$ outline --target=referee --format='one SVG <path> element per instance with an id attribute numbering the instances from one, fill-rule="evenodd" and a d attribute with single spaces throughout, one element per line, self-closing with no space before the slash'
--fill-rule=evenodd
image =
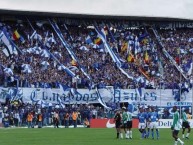
<path id="1" fill-rule="evenodd" d="M 114 119 L 116 129 L 117 135 L 117 140 L 119 137 L 119 135 L 121 131 L 121 115 L 119 110 L 116 110 L 116 113 Z"/>

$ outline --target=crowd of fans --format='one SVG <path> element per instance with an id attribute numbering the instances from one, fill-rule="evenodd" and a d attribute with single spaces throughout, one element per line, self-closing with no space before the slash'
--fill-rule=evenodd
<path id="1" fill-rule="evenodd" d="M 190 86 L 192 82 L 192 72 L 191 68 L 192 58 L 192 29 L 158 30 L 162 42 L 165 48 L 183 71 L 183 72 L 188 79 L 187 81 L 176 68 L 174 64 L 169 61 L 164 55 L 161 47 L 151 29 L 143 27 L 141 28 L 121 27 L 117 25 L 113 25 L 108 27 L 104 24 L 99 26 L 106 34 L 106 40 L 115 54 L 122 61 L 122 67 L 129 75 L 134 77 L 134 80 L 130 79 L 119 70 L 104 46 L 102 41 L 98 36 L 93 26 L 85 25 L 67 25 L 68 29 L 62 25 L 59 24 L 65 41 L 67 42 L 75 54 L 79 61 L 77 62 L 71 58 L 71 57 L 49 23 L 43 24 L 40 28 L 34 23 L 32 23 L 34 29 L 31 28 L 29 24 L 25 22 L 21 23 L 6 22 L 1 24 L 1 29 L 5 29 L 10 38 L 23 53 L 18 55 L 19 51 L 14 51 L 7 56 L 5 54 L 2 50 L 7 46 L 1 41 L 0 45 L 1 49 L 0 54 L 0 62 L 1 66 L 0 73 L 0 85 L 7 87 L 15 86 L 22 87 L 50 87 L 54 88 L 58 87 L 58 84 L 64 84 L 70 86 L 75 86 L 79 88 L 88 88 L 91 82 L 80 70 L 80 66 L 90 75 L 93 83 L 98 85 L 113 86 L 120 88 L 134 88 L 139 86 L 143 86 L 146 88 L 178 88 L 180 83 L 186 83 L 186 85 Z M 63 71 L 61 64 L 65 65 L 73 71 L 79 78 L 73 78 Z M 24 39 L 14 39 L 13 36 L 17 32 Z M 52 53 L 59 60 L 60 64 L 53 58 Z M 11 73 L 5 71 L 6 68 L 11 69 Z"/>
<path id="2" fill-rule="evenodd" d="M 86 122 L 90 122 L 90 119 L 101 118 L 113 118 L 114 114 L 114 111 L 110 111 L 104 110 L 104 108 L 97 105 L 89 104 L 70 104 L 63 108 L 58 107 L 58 105 L 43 107 L 42 109 L 41 105 L 24 103 L 16 101 L 10 102 L 9 101 L 5 104 L 6 103 L 0 103 L 0 111 L 2 111 L 1 117 L 3 118 L 3 123 L 5 127 L 8 126 L 20 126 L 26 127 L 24 126 L 32 127 L 36 126 L 40 127 L 45 126 L 49 126 L 54 125 L 55 127 L 60 126 L 64 126 L 67 128 L 70 126 L 77 127 L 77 125 L 82 125 L 84 126 Z"/>
<path id="3" fill-rule="evenodd" d="M 8 48 L 0 38 L 0 87 L 22 87 L 45 88 L 45 87 L 58 88 L 60 84 L 78 88 L 89 88 L 94 84 L 99 87 L 110 86 L 114 86 L 114 88 L 124 88 L 122 89 L 141 87 L 149 88 L 176 89 L 182 88 L 187 89 L 192 88 L 193 80 L 193 59 L 192 55 L 193 51 L 193 30 L 190 28 L 179 28 L 167 30 L 157 28 L 159 36 L 155 36 L 151 27 L 137 27 L 111 23 L 107 25 L 103 23 L 97 24 L 98 28 L 105 34 L 106 41 L 113 52 L 121 62 L 121 67 L 128 75 L 133 77 L 134 79 L 129 78 L 121 72 L 117 65 L 113 61 L 107 49 L 94 28 L 94 25 L 85 23 L 64 25 L 66 24 L 58 22 L 60 28 L 64 39 L 76 56 L 79 62 L 73 60 L 61 41 L 48 21 L 40 23 L 34 22 L 29 23 L 25 21 L 15 22 L 4 21 L 0 23 L 0 32 L 6 34 L 7 38 L 13 42 L 17 48 Z M 39 115 L 42 114 L 42 125 L 55 124 L 54 115 L 59 116 L 58 124 L 68 126 L 73 124 L 72 115 L 74 111 L 78 114 L 77 118 L 78 124 L 84 124 L 85 119 L 89 121 L 92 118 L 109 118 L 113 117 L 113 112 L 107 112 L 102 108 L 87 104 L 75 105 L 69 105 L 64 109 L 50 107 L 41 109 L 36 105 L 20 103 L 14 104 L 8 103 L 0 107 L 4 112 L 5 118 L 9 119 L 9 124 L 17 126 L 26 125 L 29 113 L 33 114 L 33 119 L 32 124 L 39 120 Z M 62 65 L 67 67 L 79 77 L 73 78 L 64 71 Z M 163 52 L 163 48 L 169 53 L 175 62 L 169 61 L 168 57 Z M 91 81 L 80 69 L 80 66 L 91 77 Z M 177 70 L 176 65 L 182 70 L 182 74 Z M 166 109 L 164 116 L 168 118 L 168 113 Z M 68 114 L 68 119 L 66 119 L 66 114 Z M 158 39 L 159 37 L 163 46 Z"/>

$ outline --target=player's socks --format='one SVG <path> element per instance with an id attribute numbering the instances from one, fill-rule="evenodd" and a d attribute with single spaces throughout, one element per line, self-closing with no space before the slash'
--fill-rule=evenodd
<path id="1" fill-rule="evenodd" d="M 185 135 L 183 133 L 182 136 L 183 140 L 185 137 Z"/>
<path id="2" fill-rule="evenodd" d="M 117 138 L 119 138 L 119 133 L 117 133 Z"/>
<path id="3" fill-rule="evenodd" d="M 174 145 L 177 145 L 178 141 L 175 141 Z"/>
<path id="4" fill-rule="evenodd" d="M 132 139 L 132 131 L 130 131 L 130 139 Z"/>
<path id="5" fill-rule="evenodd" d="M 187 133 L 186 136 L 186 138 L 188 138 L 190 133 Z"/>
<path id="6" fill-rule="evenodd" d="M 152 135 L 152 139 L 154 139 L 154 131 L 151 131 Z"/>
<path id="7" fill-rule="evenodd" d="M 159 139 L 159 130 L 157 128 L 156 131 L 157 139 Z"/>
<path id="8" fill-rule="evenodd" d="M 147 138 L 149 138 L 150 132 L 150 130 L 148 130 L 147 134 Z"/>
<path id="9" fill-rule="evenodd" d="M 128 131 L 126 131 L 125 134 L 125 138 L 128 138 Z"/>
<path id="10" fill-rule="evenodd" d="M 145 138 L 145 134 L 146 135 L 144 130 L 142 133 L 142 138 Z"/>
<path id="11" fill-rule="evenodd" d="M 146 138 L 146 130 L 144 130 L 144 138 Z"/>
<path id="12" fill-rule="evenodd" d="M 144 133 L 142 131 L 141 136 L 142 140 L 144 137 Z"/>
<path id="13" fill-rule="evenodd" d="M 176 140 L 179 141 L 181 145 L 183 145 L 185 143 L 179 138 Z"/>
<path id="14" fill-rule="evenodd" d="M 120 133 L 120 138 L 123 139 L 123 133 Z"/>
<path id="15" fill-rule="evenodd" d="M 128 130 L 127 132 L 126 135 L 127 133 L 127 137 L 128 139 L 130 135 Z"/>

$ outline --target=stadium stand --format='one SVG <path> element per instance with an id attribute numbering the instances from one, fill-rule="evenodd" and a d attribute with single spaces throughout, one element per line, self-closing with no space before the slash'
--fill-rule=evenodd
<path id="1" fill-rule="evenodd" d="M 44 18 L 36 20 L 33 17 L 28 19 L 18 19 L 10 21 L 1 21 L 0 26 L 0 87 L 6 87 L 43 88 L 58 88 L 62 85 L 74 88 L 91 88 L 94 86 L 101 88 L 108 86 L 121 89 L 134 89 L 138 88 L 153 89 L 181 89 L 181 91 L 187 91 L 192 88 L 193 78 L 193 54 L 193 27 L 183 26 L 185 27 L 175 27 L 162 26 L 170 23 L 168 22 L 155 22 L 156 25 L 144 21 L 140 22 L 136 21 L 122 21 L 100 20 L 96 21 L 90 20 L 68 19 L 63 19 L 49 20 Z M 113 112 L 104 109 L 100 107 L 86 104 L 82 105 L 73 104 L 68 106 L 64 109 L 59 109 L 60 123 L 67 126 L 72 124 L 72 111 L 77 110 L 79 115 L 78 119 L 78 124 L 82 124 L 84 119 L 99 118 L 112 118 Z M 38 116 L 38 104 L 28 104 L 20 102 L 10 102 L 8 101 L 1 106 L 5 113 L 9 117 L 11 125 L 25 125 L 28 112 L 33 111 L 34 116 Z M 43 125 L 54 123 L 52 119 L 55 110 L 51 107 L 41 109 L 44 121 Z M 168 110 L 164 110 L 163 118 L 169 118 Z M 69 112 L 69 124 L 66 122 L 64 116 Z M 116 107 L 120 105 L 114 104 Z M 175 24 L 176 22 L 170 22 Z"/>

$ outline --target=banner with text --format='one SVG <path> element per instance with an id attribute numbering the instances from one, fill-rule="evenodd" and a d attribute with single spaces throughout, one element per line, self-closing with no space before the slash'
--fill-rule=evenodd
<path id="1" fill-rule="evenodd" d="M 142 104 L 171 107 L 175 105 L 178 106 L 192 106 L 192 98 L 193 94 L 192 91 L 186 92 L 180 95 L 180 97 L 180 101 L 177 101 L 176 96 L 178 96 L 179 94 L 178 90 L 173 90 L 167 89 L 163 90 L 153 89 L 143 89 L 139 91 L 135 89 L 118 89 L 108 88 L 106 89 L 99 89 L 100 96 L 101 96 L 104 102 L 127 102 L 134 105 L 137 104 Z M 69 91 L 65 91 L 60 89 L 53 89 L 47 88 L 49 89 L 39 88 L 19 88 L 15 91 L 16 88 L 0 88 L 0 102 L 5 102 L 6 98 L 22 98 L 23 102 L 34 102 L 38 100 L 41 100 L 48 103 L 58 103 L 58 99 L 60 98 L 62 102 L 67 104 L 70 103 L 70 104 L 77 103 L 77 104 L 84 103 L 99 103 L 98 100 L 98 94 L 96 90 L 80 89 L 76 90 L 75 94 L 70 93 Z M 15 94 L 13 93 L 16 92 Z"/>

